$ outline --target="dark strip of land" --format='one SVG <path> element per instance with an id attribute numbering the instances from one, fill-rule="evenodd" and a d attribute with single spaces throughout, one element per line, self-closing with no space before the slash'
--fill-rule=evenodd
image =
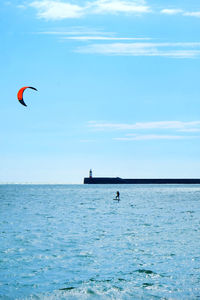
<path id="1" fill-rule="evenodd" d="M 84 184 L 200 184 L 200 179 L 196 179 L 188 178 L 190 179 L 184 178 L 173 178 L 149 179 L 125 179 L 117 177 L 116 178 L 112 177 L 93 177 L 91 178 L 87 177 L 85 178 L 84 179 Z"/>

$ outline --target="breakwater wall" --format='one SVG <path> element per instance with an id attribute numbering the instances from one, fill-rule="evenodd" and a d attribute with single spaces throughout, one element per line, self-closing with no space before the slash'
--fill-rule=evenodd
<path id="1" fill-rule="evenodd" d="M 84 184 L 200 184 L 200 179 L 184 178 L 171 178 L 151 179 L 125 179 L 117 177 L 93 177 L 91 178 L 88 177 L 84 178 Z"/>

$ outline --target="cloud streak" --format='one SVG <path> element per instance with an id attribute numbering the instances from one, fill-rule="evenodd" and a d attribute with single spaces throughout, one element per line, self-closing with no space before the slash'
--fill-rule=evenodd
<path id="1" fill-rule="evenodd" d="M 88 122 L 88 126 L 93 129 L 99 131 L 117 131 L 119 132 L 128 131 L 129 133 L 126 133 L 124 137 L 116 137 L 112 140 L 125 141 L 131 141 L 154 140 L 179 140 L 195 138 L 199 138 L 200 136 L 191 136 L 189 133 L 200 132 L 200 121 L 185 122 L 177 121 L 171 121 L 149 122 L 140 122 L 132 124 L 122 123 L 111 123 L 91 121 Z M 135 131 L 131 134 L 130 131 Z M 182 133 L 177 135 L 177 132 Z"/>
<path id="2" fill-rule="evenodd" d="M 82 46 L 77 48 L 76 52 L 82 53 L 108 55 L 116 55 L 137 56 L 158 56 L 162 57 L 181 58 L 195 58 L 200 56 L 200 43 L 109 43 L 104 44 L 93 44 Z"/>
<path id="3" fill-rule="evenodd" d="M 136 135 L 138 134 L 127 137 L 118 138 L 114 138 L 114 140 L 123 141 L 134 141 L 151 140 L 181 140 L 191 138 L 193 137 L 188 136 L 172 135 L 160 135 L 156 134 L 140 135 Z"/>
<path id="4" fill-rule="evenodd" d="M 200 129 L 200 121 L 185 122 L 177 121 L 170 121 L 150 122 L 140 122 L 132 124 L 122 123 L 110 123 L 102 122 L 90 121 L 89 123 L 88 121 L 88 126 L 95 129 L 108 130 L 106 129 L 113 130 L 141 130 L 162 129 L 168 129 L 185 130 L 189 130 Z"/>
<path id="5" fill-rule="evenodd" d="M 196 11 L 192 12 L 185 11 L 182 9 L 178 9 L 174 8 L 176 9 L 163 9 L 159 12 L 161 12 L 161 14 L 172 15 L 178 15 L 178 14 L 183 16 L 194 17 L 200 18 L 200 11 Z"/>
<path id="6" fill-rule="evenodd" d="M 59 31 L 46 31 L 40 32 L 37 34 L 51 35 L 55 35 L 60 36 L 62 40 L 66 40 L 85 41 L 134 41 L 148 41 L 152 40 L 152 38 L 146 37 L 135 37 L 129 36 L 123 37 L 119 36 L 114 32 L 106 32 L 102 30 L 96 29 L 90 29 L 82 27 L 75 27 L 70 30 L 66 31 L 61 30 Z"/>
<path id="7" fill-rule="evenodd" d="M 63 37 L 63 39 L 71 40 L 86 41 L 93 40 L 97 40 L 112 41 L 116 40 L 125 41 L 133 40 L 136 41 L 141 40 L 139 41 L 146 40 L 151 40 L 151 38 L 141 38 L 125 37 L 117 37 L 101 36 L 75 36 L 71 37 L 67 36 L 69 37 Z"/>
<path id="8" fill-rule="evenodd" d="M 184 12 L 183 14 L 184 16 L 195 17 L 200 18 L 200 11 L 195 11 L 197 12 Z"/>
<path id="9" fill-rule="evenodd" d="M 170 15 L 174 15 L 178 14 L 183 13 L 183 10 L 181 9 L 165 9 L 161 10 L 162 15 L 163 14 Z"/>

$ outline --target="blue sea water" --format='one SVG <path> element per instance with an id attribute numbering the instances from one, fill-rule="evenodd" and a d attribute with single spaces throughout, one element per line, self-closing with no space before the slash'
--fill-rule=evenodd
<path id="1" fill-rule="evenodd" d="M 200 299 L 200 185 L 0 185 L 0 299 L 129 299 Z M 121 201 L 112 201 L 118 189 L 121 194 Z"/>

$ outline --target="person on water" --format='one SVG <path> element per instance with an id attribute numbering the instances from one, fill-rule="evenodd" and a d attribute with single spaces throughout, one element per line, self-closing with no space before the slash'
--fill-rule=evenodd
<path id="1" fill-rule="evenodd" d="M 120 192 L 118 190 L 116 193 L 116 199 L 119 200 L 120 200 Z"/>

